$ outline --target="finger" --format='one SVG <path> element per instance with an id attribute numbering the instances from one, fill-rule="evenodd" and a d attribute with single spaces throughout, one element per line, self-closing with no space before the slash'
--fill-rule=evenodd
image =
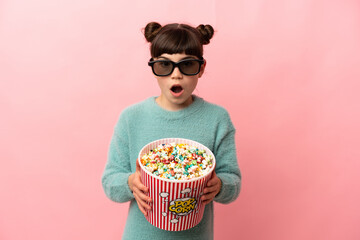
<path id="1" fill-rule="evenodd" d="M 137 199 L 138 205 L 142 205 L 140 206 L 145 210 L 151 210 L 151 206 L 146 202 L 147 201 L 140 198 L 142 197 L 138 196 L 137 195 Z"/>
<path id="2" fill-rule="evenodd" d="M 140 167 L 139 160 L 138 158 L 136 161 L 136 171 L 140 171 Z"/>
<path id="3" fill-rule="evenodd" d="M 205 193 L 203 194 L 210 194 L 208 193 L 216 192 L 218 188 L 218 186 L 217 185 L 213 185 L 210 187 L 206 187 L 203 192 Z"/>
<path id="4" fill-rule="evenodd" d="M 204 201 L 208 200 L 209 199 L 213 199 L 215 196 L 216 195 L 215 192 L 213 192 L 206 194 L 202 195 L 201 200 Z"/>
<path id="5" fill-rule="evenodd" d="M 204 203 L 202 204 L 206 205 L 212 201 L 214 199 L 210 199 L 202 202 Z"/>
<path id="6" fill-rule="evenodd" d="M 146 202 L 142 201 L 141 203 L 142 207 L 148 210 L 149 212 L 151 209 L 151 205 L 147 204 Z"/>
<path id="7" fill-rule="evenodd" d="M 207 186 L 211 186 L 217 184 L 218 180 L 218 178 L 216 177 L 211 178 L 208 182 L 207 185 Z"/>
<path id="8" fill-rule="evenodd" d="M 215 192 L 217 188 L 217 185 L 213 185 L 210 187 L 206 187 L 204 190 L 204 194 L 211 193 L 211 192 Z"/>
<path id="9" fill-rule="evenodd" d="M 210 195 L 204 195 L 201 199 L 202 203 L 205 205 L 209 203 L 214 200 L 214 197 L 216 197 L 212 194 L 208 194 Z"/>
<path id="10" fill-rule="evenodd" d="M 149 207 L 152 202 L 152 199 L 148 196 L 144 194 L 140 191 L 136 190 L 138 191 L 134 192 L 134 197 L 136 196 L 137 201 L 142 201 L 140 202 L 145 203 L 141 205 L 145 207 L 147 208 L 148 205 Z"/>
<path id="11" fill-rule="evenodd" d="M 140 200 L 141 199 L 142 201 L 151 202 L 152 202 L 152 199 L 148 196 L 145 194 L 144 193 L 144 192 L 136 188 L 134 190 L 134 195 L 136 194 Z"/>
<path id="12" fill-rule="evenodd" d="M 148 188 L 144 185 L 142 184 L 140 175 L 139 174 L 135 174 L 134 179 L 134 187 L 137 188 L 146 193 L 148 192 Z"/>
<path id="13" fill-rule="evenodd" d="M 140 182 L 136 182 L 134 185 L 134 187 L 145 193 L 148 193 L 148 187 L 147 187 Z"/>
<path id="14" fill-rule="evenodd" d="M 202 203 L 206 205 L 207 204 L 213 200 L 214 196 L 215 195 L 204 195 L 203 197 L 202 195 L 201 201 L 202 199 Z"/>
<path id="15" fill-rule="evenodd" d="M 215 185 L 217 183 L 216 179 L 212 179 L 209 181 L 208 182 L 206 186 L 210 187 L 211 186 Z"/>
<path id="16" fill-rule="evenodd" d="M 140 201 L 137 195 L 134 195 L 136 201 L 139 209 L 146 217 L 147 215 L 147 213 L 144 207 L 142 206 L 141 201 L 141 199 Z"/>

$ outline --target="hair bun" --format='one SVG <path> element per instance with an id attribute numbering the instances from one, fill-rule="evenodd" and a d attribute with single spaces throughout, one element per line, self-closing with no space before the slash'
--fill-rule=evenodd
<path id="1" fill-rule="evenodd" d="M 212 26 L 210 25 L 206 25 L 200 24 L 196 29 L 200 32 L 202 41 L 202 45 L 203 44 L 205 45 L 210 43 L 210 39 L 212 38 L 214 34 L 214 30 Z"/>
<path id="2" fill-rule="evenodd" d="M 162 26 L 158 23 L 156 22 L 151 22 L 146 25 L 144 33 L 145 37 L 148 42 L 152 42 L 155 37 L 156 37 L 157 33 L 161 30 Z"/>

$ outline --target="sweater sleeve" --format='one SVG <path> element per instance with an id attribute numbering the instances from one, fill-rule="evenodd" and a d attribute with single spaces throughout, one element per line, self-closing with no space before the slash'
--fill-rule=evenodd
<path id="1" fill-rule="evenodd" d="M 235 130 L 228 114 L 226 112 L 225 116 L 225 120 L 221 121 L 218 131 L 216 141 L 216 152 L 214 153 L 216 158 L 216 166 L 215 171 L 222 183 L 221 189 L 214 199 L 217 202 L 226 204 L 234 201 L 238 196 L 240 192 L 241 184 L 241 175 L 240 170 L 238 166 L 236 154 L 235 139 Z"/>
<path id="2" fill-rule="evenodd" d="M 128 185 L 128 178 L 132 173 L 130 164 L 129 149 L 128 133 L 127 122 L 124 114 L 121 114 L 118 122 L 115 128 L 114 133 L 111 140 L 109 149 L 108 154 L 108 158 L 106 166 L 102 176 L 102 185 L 105 193 L 110 200 L 117 202 L 126 202 L 135 199 Z"/>

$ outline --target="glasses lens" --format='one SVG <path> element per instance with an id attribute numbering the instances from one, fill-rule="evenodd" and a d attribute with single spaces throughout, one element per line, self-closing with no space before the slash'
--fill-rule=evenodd
<path id="1" fill-rule="evenodd" d="M 158 75 L 167 75 L 171 73 L 173 68 L 173 66 L 171 62 L 169 61 L 158 61 L 160 62 L 155 62 L 153 66 L 154 72 Z"/>
<path id="2" fill-rule="evenodd" d="M 197 74 L 199 71 L 200 67 L 200 63 L 198 61 L 194 60 L 188 60 L 181 62 L 179 65 L 179 67 L 184 74 L 193 75 Z"/>
<path id="3" fill-rule="evenodd" d="M 193 75 L 197 74 L 199 70 L 200 66 L 200 63 L 198 61 L 194 60 L 188 60 L 181 62 L 179 65 L 179 67 L 184 74 Z"/>

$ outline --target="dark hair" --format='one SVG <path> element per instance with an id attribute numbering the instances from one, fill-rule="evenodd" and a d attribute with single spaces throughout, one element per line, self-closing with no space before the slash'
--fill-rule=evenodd
<path id="1" fill-rule="evenodd" d="M 144 33 L 146 40 L 151 43 L 150 49 L 151 55 L 154 58 L 159 56 L 165 53 L 171 54 L 180 53 L 197 56 L 198 58 L 202 58 L 203 54 L 203 45 L 209 44 L 210 40 L 214 34 L 214 30 L 212 26 L 202 24 L 195 28 L 186 24 L 182 24 L 174 23 L 163 26 L 156 22 L 151 22 L 146 25 Z"/>

